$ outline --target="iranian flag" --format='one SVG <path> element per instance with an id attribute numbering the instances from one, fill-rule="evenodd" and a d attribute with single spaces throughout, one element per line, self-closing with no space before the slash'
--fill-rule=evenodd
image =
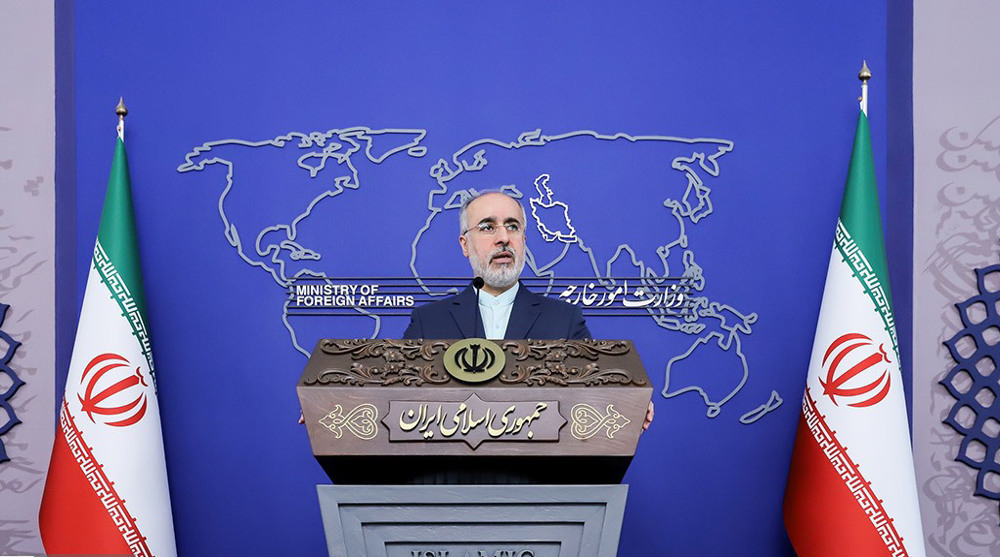
<path id="1" fill-rule="evenodd" d="M 40 510 L 40 532 L 45 551 L 51 554 L 90 554 L 170 557 L 176 554 L 146 309 L 141 280 L 130 184 L 121 122 L 113 162 L 59 417 L 59 423 Z"/>
<path id="2" fill-rule="evenodd" d="M 869 125 L 865 111 L 860 113 L 841 211 L 837 226 L 812 353 L 782 512 L 789 537 L 799 557 L 921 556 L 925 554 L 888 278 L 874 172 Z"/>

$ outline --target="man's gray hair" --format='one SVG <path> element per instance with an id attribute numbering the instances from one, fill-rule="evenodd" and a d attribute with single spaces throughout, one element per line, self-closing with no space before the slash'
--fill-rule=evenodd
<path id="1" fill-rule="evenodd" d="M 467 217 L 468 207 L 472 202 L 481 197 L 490 194 L 499 194 L 504 195 L 516 202 L 520 208 L 522 213 L 522 224 L 526 226 L 526 213 L 524 207 L 518 199 L 506 191 L 498 189 L 487 189 L 489 190 L 476 191 L 472 192 L 463 202 L 460 209 L 459 217 L 460 235 L 465 233 L 469 228 L 466 222 Z"/>

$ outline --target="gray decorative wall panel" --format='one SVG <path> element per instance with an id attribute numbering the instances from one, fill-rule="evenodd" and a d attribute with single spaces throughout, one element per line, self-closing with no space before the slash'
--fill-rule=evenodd
<path id="1" fill-rule="evenodd" d="M 16 0 L 0 3 L 0 184 L 0 305 L 0 333 L 0 449 L 0 555 L 41 552 L 37 529 L 37 515 L 54 432 L 54 220 L 54 7 L 51 1 Z"/>
<path id="2" fill-rule="evenodd" d="M 913 409 L 914 451 L 927 555 L 957 557 L 1000 554 L 1000 531 L 997 502 L 976 495 L 977 470 L 956 461 L 963 437 L 943 422 L 957 402 L 939 383 L 956 364 L 943 343 L 964 328 L 955 304 L 978 294 L 976 269 L 996 264 L 1000 253 L 1000 119 L 1000 77 L 988 53 L 995 52 L 1000 44 L 994 26 L 1000 19 L 1000 3 L 963 4 L 935 1 L 914 3 L 914 67 L 913 71 L 914 131 L 914 184 Z"/>

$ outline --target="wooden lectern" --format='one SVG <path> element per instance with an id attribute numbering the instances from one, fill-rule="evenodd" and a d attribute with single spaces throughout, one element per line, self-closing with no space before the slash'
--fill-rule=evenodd
<path id="1" fill-rule="evenodd" d="M 490 341 L 482 339 L 454 340 L 323 340 L 318 343 L 296 387 L 314 454 L 336 486 L 318 486 L 330 553 L 337 556 L 473 557 L 614 556 L 616 551 L 627 486 L 618 485 L 634 455 L 652 389 L 632 342 L 617 340 Z"/>

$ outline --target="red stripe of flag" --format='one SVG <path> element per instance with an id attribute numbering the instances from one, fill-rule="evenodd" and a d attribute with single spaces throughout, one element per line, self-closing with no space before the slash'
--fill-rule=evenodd
<path id="1" fill-rule="evenodd" d="M 45 504 L 41 507 L 39 525 L 46 552 L 57 554 L 77 554 L 83 551 L 94 554 L 113 555 L 131 555 L 132 553 L 108 512 L 72 453 L 63 432 L 57 431 L 43 497 Z"/>
<path id="2" fill-rule="evenodd" d="M 881 539 L 871 521 L 812 435 L 804 417 L 800 417 L 783 510 L 786 529 L 798 555 L 813 557 L 884 557 L 890 555 L 885 543 Z"/>

